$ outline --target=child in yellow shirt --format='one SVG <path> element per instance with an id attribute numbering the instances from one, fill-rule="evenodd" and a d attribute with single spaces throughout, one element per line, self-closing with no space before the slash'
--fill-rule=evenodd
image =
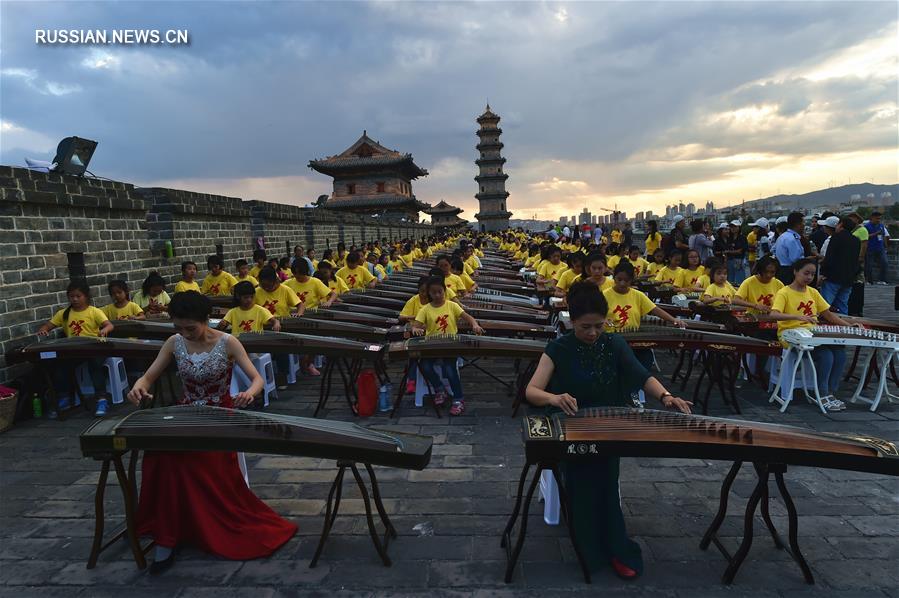
<path id="1" fill-rule="evenodd" d="M 106 305 L 102 309 L 109 320 L 127 320 L 131 319 L 140 320 L 146 319 L 143 310 L 135 303 L 130 300 L 129 289 L 127 283 L 123 280 L 114 280 L 108 283 L 108 291 L 113 303 Z"/>
<path id="2" fill-rule="evenodd" d="M 66 337 L 106 337 L 113 329 L 113 325 L 103 311 L 91 305 L 91 295 L 89 286 L 82 282 L 74 282 L 69 284 L 66 291 L 69 304 L 66 308 L 58 310 L 51 319 L 39 328 L 37 336 L 46 337 L 53 328 L 62 327 Z M 69 390 L 70 381 L 74 378 L 74 370 L 81 364 L 71 360 L 63 360 L 50 369 L 53 380 L 53 384 L 59 398 L 56 406 L 48 406 L 48 417 L 55 417 L 57 409 L 61 411 L 69 408 L 70 404 L 67 394 Z M 104 393 L 106 384 L 103 357 L 84 359 L 96 394 L 96 415 L 102 416 L 107 413 L 109 396 Z"/>
<path id="3" fill-rule="evenodd" d="M 477 284 L 468 273 L 465 272 L 465 264 L 461 258 L 456 257 L 451 260 L 451 269 L 452 273 L 460 278 L 464 286 L 464 290 L 467 295 L 469 295 L 477 291 Z"/>
<path id="4" fill-rule="evenodd" d="M 227 296 L 232 294 L 232 290 L 237 281 L 234 276 L 224 270 L 224 262 L 221 256 L 217 255 L 210 255 L 207 260 L 207 266 L 209 270 L 209 274 L 204 278 L 201 287 L 201 293 L 210 296 Z"/>
<path id="5" fill-rule="evenodd" d="M 699 252 L 695 250 L 689 250 L 687 253 L 687 265 L 679 270 L 672 284 L 681 292 L 686 293 L 693 293 L 703 291 L 707 285 L 703 286 L 699 285 L 700 279 L 705 273 L 705 268 L 701 265 Z"/>
<path id="6" fill-rule="evenodd" d="M 258 279 L 250 273 L 250 266 L 246 260 L 241 259 L 236 261 L 235 265 L 238 273 L 236 279 L 238 282 L 245 281 L 252 283 L 255 289 L 258 285 Z"/>
<path id="7" fill-rule="evenodd" d="M 174 288 L 174 293 L 189 291 L 201 292 L 201 286 L 195 281 L 198 271 L 196 263 L 192 261 L 186 261 L 181 264 L 182 280 L 177 283 Z"/>
<path id="8" fill-rule="evenodd" d="M 331 291 L 335 293 L 338 297 L 349 290 L 345 282 L 335 276 L 334 264 L 326 260 L 322 260 L 319 265 L 315 273 L 314 277 L 320 280 L 328 286 Z"/>
<path id="9" fill-rule="evenodd" d="M 645 274 L 650 264 L 647 260 L 642 257 L 640 250 L 638 246 L 631 246 L 627 258 L 634 268 L 635 278 L 639 278 Z"/>
<path id="10" fill-rule="evenodd" d="M 702 303 L 712 305 L 737 303 L 741 300 L 735 298 L 737 290 L 727 281 L 727 266 L 719 263 L 713 266 L 710 271 L 711 283 L 703 292 L 701 299 Z"/>
<path id="11" fill-rule="evenodd" d="M 613 282 L 611 278 L 605 275 L 608 271 L 606 257 L 597 251 L 587 256 L 584 267 L 585 277 L 581 277 L 586 281 L 589 281 L 597 286 L 601 292 L 613 286 Z"/>
<path id="12" fill-rule="evenodd" d="M 329 308 L 337 295 L 325 283 L 318 279 L 310 276 L 308 262 L 303 259 L 299 259 L 294 262 L 293 269 L 294 278 L 284 283 L 289 288 L 294 291 L 306 309 L 315 309 L 320 306 Z"/>
<path id="13" fill-rule="evenodd" d="M 455 335 L 458 331 L 457 323 L 460 318 L 466 321 L 474 334 L 483 334 L 483 330 L 474 318 L 467 314 L 459 304 L 446 299 L 444 279 L 436 276 L 429 278 L 426 284 L 429 300 L 427 304 L 422 306 L 412 324 L 414 335 Z M 437 407 L 445 402 L 448 390 L 436 370 L 436 366 L 441 366 L 444 375 L 449 381 L 453 399 L 450 414 L 454 416 L 461 415 L 464 411 L 464 399 L 463 390 L 454 358 L 438 359 L 421 359 L 420 363 L 423 375 L 435 391 L 434 403 Z"/>
<path id="14" fill-rule="evenodd" d="M 349 289 L 358 289 L 373 288 L 377 285 L 377 280 L 365 266 L 360 265 L 361 259 L 358 252 L 350 252 L 346 257 L 346 265 L 338 270 L 336 274 L 337 278 L 342 279 Z"/>
<path id="15" fill-rule="evenodd" d="M 678 251 L 671 254 L 667 259 L 667 264 L 657 272 L 655 280 L 665 284 L 673 284 L 677 278 L 680 268 L 682 258 L 682 254 Z"/>
<path id="16" fill-rule="evenodd" d="M 277 333 L 281 330 L 280 321 L 271 314 L 269 310 L 255 302 L 256 287 L 248 281 L 241 281 L 235 286 L 233 291 L 235 306 L 227 312 L 218 325 L 217 329 L 230 332 L 233 336 L 238 337 L 245 332 L 261 332 L 266 328 L 270 328 Z"/>
<path id="17" fill-rule="evenodd" d="M 568 267 L 561 262 L 561 250 L 555 246 L 551 246 L 546 252 L 546 259 L 537 271 L 537 283 L 549 286 L 555 286 L 560 276 Z"/>
<path id="18" fill-rule="evenodd" d="M 585 256 L 582 252 L 576 251 L 569 254 L 567 260 L 568 269 L 561 274 L 555 286 L 554 295 L 557 297 L 565 297 L 572 284 L 579 281 L 583 278 Z"/>
<path id="19" fill-rule="evenodd" d="M 254 266 L 249 271 L 249 275 L 258 280 L 259 272 L 265 267 L 267 260 L 265 249 L 256 249 L 253 253 Z"/>
<path id="20" fill-rule="evenodd" d="M 657 276 L 658 272 L 665 267 L 665 254 L 663 249 L 656 249 L 652 255 L 653 262 L 649 263 L 643 275 L 645 277 L 653 279 Z"/>

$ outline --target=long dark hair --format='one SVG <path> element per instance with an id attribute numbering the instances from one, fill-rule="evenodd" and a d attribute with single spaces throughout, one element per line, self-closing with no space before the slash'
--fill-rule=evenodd
<path id="1" fill-rule="evenodd" d="M 151 271 L 142 284 L 141 290 L 144 297 L 147 297 L 151 288 L 155 286 L 161 286 L 165 289 L 165 281 L 157 271 Z"/>

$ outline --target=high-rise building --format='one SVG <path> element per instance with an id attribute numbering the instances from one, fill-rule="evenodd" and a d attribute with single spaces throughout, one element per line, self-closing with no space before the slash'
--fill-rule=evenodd
<path id="1" fill-rule="evenodd" d="M 591 218 L 591 214 L 585 206 L 580 215 L 578 222 L 580 225 L 586 224 L 588 225 L 593 223 Z"/>
<path id="2" fill-rule="evenodd" d="M 644 219 L 644 212 L 637 212 L 635 216 L 635 220 L 638 221 L 643 221 Z"/>
<path id="3" fill-rule="evenodd" d="M 568 224 L 568 217 L 566 216 L 561 216 L 559 221 L 560 225 L 565 226 Z"/>
<path id="4" fill-rule="evenodd" d="M 479 186 L 479 191 L 475 196 L 479 202 L 479 212 L 474 216 L 479 222 L 481 232 L 504 230 L 509 227 L 509 219 L 512 213 L 506 209 L 506 201 L 509 195 L 505 188 L 505 183 L 509 176 L 502 171 L 506 160 L 501 154 L 504 144 L 499 141 L 502 130 L 498 125 L 501 117 L 491 111 L 488 104 L 485 112 L 476 119 L 480 127 L 477 133 L 479 141 L 476 147 L 479 152 L 479 157 L 475 162 L 479 169 L 479 173 L 475 178 Z"/>
<path id="5" fill-rule="evenodd" d="M 685 213 L 686 217 L 693 217 L 696 211 L 696 207 L 694 203 L 691 202 L 686 205 L 686 208 Z"/>
<path id="6" fill-rule="evenodd" d="M 705 210 L 707 214 L 710 214 L 714 212 L 715 208 L 714 209 L 714 204 L 711 200 L 706 203 L 706 206 Z"/>

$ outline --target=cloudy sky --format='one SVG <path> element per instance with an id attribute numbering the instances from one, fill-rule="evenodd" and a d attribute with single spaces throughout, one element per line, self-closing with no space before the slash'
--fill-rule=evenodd
<path id="1" fill-rule="evenodd" d="M 897 123 L 899 3 L 855 2 L 563 2 L 559 3 L 321 2 L 44 3 L 4 1 L 0 6 L 0 164 L 21 165 L 26 157 L 52 159 L 58 139 L 73 134 L 100 141 L 90 167 L 95 174 L 147 186 L 158 185 L 302 205 L 330 191 L 330 179 L 307 168 L 309 159 L 341 152 L 365 130 L 386 146 L 410 153 L 431 175 L 413 185 L 419 199 L 433 204 L 442 199 L 462 207 L 470 219 L 476 211 L 475 120 L 487 101 L 502 118 L 511 208 L 517 217 L 571 215 L 584 207 L 658 211 L 676 201 L 725 204 L 781 192 L 802 192 L 849 182 L 897 183 Z M 189 29 L 190 45 L 36 45 L 35 29 L 154 29 Z"/>

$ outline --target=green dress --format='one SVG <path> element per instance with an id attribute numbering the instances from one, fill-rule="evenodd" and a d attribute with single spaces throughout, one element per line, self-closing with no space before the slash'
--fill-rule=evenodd
<path id="1" fill-rule="evenodd" d="M 577 400 L 579 409 L 607 406 L 632 406 L 630 395 L 643 387 L 650 374 L 638 360 L 622 336 L 615 334 L 603 333 L 592 346 L 579 340 L 570 332 L 548 343 L 545 352 L 553 361 L 555 368 L 546 391 L 556 394 L 568 393 Z M 619 483 L 619 457 L 607 457 L 588 462 L 563 462 L 560 468 L 568 494 L 572 518 L 575 523 L 578 543 L 591 570 L 599 569 L 613 557 L 642 574 L 642 559 L 640 546 L 627 536 L 620 500 Z M 560 412 L 555 408 L 549 408 L 550 412 Z"/>

